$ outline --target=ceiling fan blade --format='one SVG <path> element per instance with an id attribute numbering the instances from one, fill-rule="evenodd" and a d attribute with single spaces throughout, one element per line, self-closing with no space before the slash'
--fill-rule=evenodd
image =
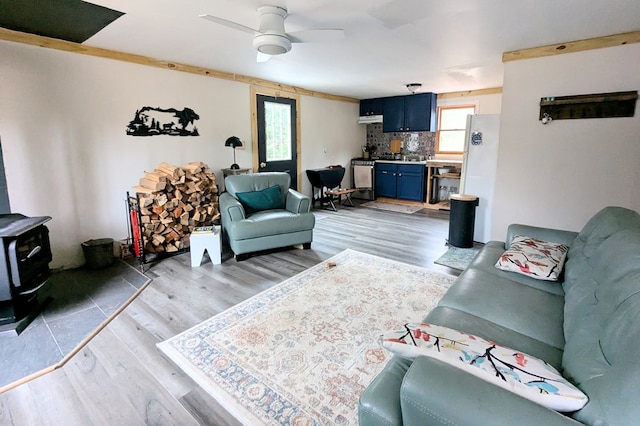
<path id="1" fill-rule="evenodd" d="M 255 29 L 251 28 L 235 22 L 231 21 L 218 17 L 206 14 L 200 14 L 199 17 L 215 23 L 234 29 L 254 35 L 255 34 L 260 32 Z"/>
<path id="2" fill-rule="evenodd" d="M 286 34 L 292 43 L 321 42 L 339 41 L 345 38 L 344 30 L 340 29 L 312 29 L 308 30 L 304 30 L 292 32 Z"/>
<path id="3" fill-rule="evenodd" d="M 258 51 L 257 53 L 256 60 L 257 63 L 262 63 L 266 62 L 271 59 L 272 55 L 269 55 Z"/>

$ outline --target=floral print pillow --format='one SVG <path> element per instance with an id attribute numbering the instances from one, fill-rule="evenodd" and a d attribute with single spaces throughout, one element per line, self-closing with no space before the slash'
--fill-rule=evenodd
<path id="1" fill-rule="evenodd" d="M 543 360 L 461 331 L 428 323 L 408 324 L 402 329 L 385 333 L 381 337 L 382 346 L 397 356 L 412 360 L 419 356 L 432 357 L 539 404 L 556 411 L 569 412 L 581 409 L 588 401 L 587 396 L 562 376 L 558 371 Z"/>
<path id="2" fill-rule="evenodd" d="M 516 236 L 513 240 L 508 250 L 504 252 L 495 265 L 499 269 L 527 275 L 540 280 L 558 281 L 565 261 L 568 250 L 568 246 L 562 244 L 542 241 L 537 239 L 525 236 Z"/>

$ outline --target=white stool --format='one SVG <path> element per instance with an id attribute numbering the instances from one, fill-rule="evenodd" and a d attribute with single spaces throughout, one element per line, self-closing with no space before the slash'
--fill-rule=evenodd
<path id="1" fill-rule="evenodd" d="M 200 267 L 202 260 L 206 249 L 212 264 L 221 264 L 221 226 L 212 226 L 210 227 L 195 227 L 190 237 L 190 242 L 191 264 L 192 267 Z"/>

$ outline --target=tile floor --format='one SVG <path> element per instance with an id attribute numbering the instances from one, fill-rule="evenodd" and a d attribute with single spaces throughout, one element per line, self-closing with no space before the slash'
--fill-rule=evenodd
<path id="1" fill-rule="evenodd" d="M 57 363 L 108 318 L 141 287 L 150 279 L 133 266 L 116 259 L 111 266 L 98 270 L 91 270 L 83 268 L 54 272 L 38 300 L 44 301 L 47 296 L 54 298 L 26 329 L 19 336 L 11 335 L 0 336 L 0 387 L 8 384 Z"/>

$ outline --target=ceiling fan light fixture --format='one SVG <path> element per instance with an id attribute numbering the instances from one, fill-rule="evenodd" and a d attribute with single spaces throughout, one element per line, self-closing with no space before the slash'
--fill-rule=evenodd
<path id="1" fill-rule="evenodd" d="M 274 34 L 259 34 L 254 37 L 253 44 L 254 46 L 259 52 L 270 55 L 278 55 L 286 53 L 291 50 L 291 41 L 285 36 Z"/>
<path id="2" fill-rule="evenodd" d="M 406 84 L 407 89 L 413 94 L 414 94 L 420 90 L 422 86 L 422 84 L 420 83 L 408 83 L 410 84 Z"/>
<path id="3" fill-rule="evenodd" d="M 325 41 L 335 41 L 344 39 L 344 30 L 327 28 L 308 29 L 287 33 L 285 29 L 285 18 L 289 15 L 284 7 L 264 5 L 258 8 L 259 26 L 257 30 L 243 24 L 220 17 L 206 14 L 198 15 L 202 18 L 223 26 L 247 33 L 253 34 L 253 47 L 258 51 L 257 62 L 263 62 L 272 56 L 285 54 L 290 51 L 293 43 L 301 43 Z"/>

